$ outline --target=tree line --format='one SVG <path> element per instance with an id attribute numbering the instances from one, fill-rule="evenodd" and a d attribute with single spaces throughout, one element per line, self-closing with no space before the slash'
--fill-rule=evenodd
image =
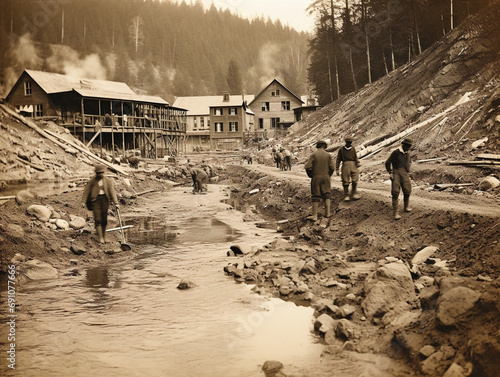
<path id="1" fill-rule="evenodd" d="M 325 104 L 332 102 L 344 94 L 352 92 L 387 74 L 400 66 L 410 62 L 444 35 L 475 13 L 489 5 L 492 0 L 313 0 L 307 10 L 315 17 L 316 27 L 314 35 L 310 42 L 310 64 L 308 68 L 308 80 L 319 98 L 320 103 Z"/>
<path id="2" fill-rule="evenodd" d="M 106 79 L 125 82 L 133 87 L 151 94 L 159 95 L 171 102 L 175 96 L 214 95 L 228 91 L 234 94 L 257 94 L 272 78 L 278 78 L 290 89 L 299 95 L 307 93 L 307 65 L 308 35 L 269 19 L 259 18 L 251 20 L 243 19 L 227 10 L 218 9 L 213 5 L 207 10 L 197 1 L 192 4 L 145 0 L 4 0 L 0 20 L 0 83 L 6 85 L 8 73 L 14 71 L 19 74 L 25 69 L 54 70 L 52 55 L 63 46 L 75 52 L 82 59 L 92 54 L 98 56 L 106 72 Z M 23 48 L 20 42 L 26 35 L 33 43 L 34 49 Z M 34 56 L 20 58 L 23 52 Z M 54 71 L 64 71 L 60 66 Z"/>

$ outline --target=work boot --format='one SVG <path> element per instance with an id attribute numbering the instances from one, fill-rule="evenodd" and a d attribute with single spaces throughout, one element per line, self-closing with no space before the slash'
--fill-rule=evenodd
<path id="1" fill-rule="evenodd" d="M 404 195 L 404 212 L 411 212 L 413 208 L 409 207 L 409 195 Z"/>
<path id="2" fill-rule="evenodd" d="M 318 219 L 318 214 L 319 202 L 312 202 L 312 215 L 307 218 L 308 220 L 317 221 Z"/>
<path id="3" fill-rule="evenodd" d="M 359 200 L 360 198 L 360 197 L 357 193 L 357 182 L 353 182 L 352 185 L 351 200 Z"/>
<path id="4" fill-rule="evenodd" d="M 331 201 L 330 199 L 325 199 L 324 203 L 325 215 L 326 218 L 330 218 L 331 217 L 331 213 L 330 209 Z"/>
<path id="5" fill-rule="evenodd" d="M 394 216 L 394 220 L 398 220 L 402 218 L 401 217 L 399 214 L 398 209 L 398 199 L 394 199 L 393 197 L 392 202 L 393 212 Z"/>
<path id="6" fill-rule="evenodd" d="M 100 226 L 96 226 L 96 230 L 98 237 L 98 239 L 101 244 L 105 243 L 104 234 L 102 226 L 98 225 Z"/>
<path id="7" fill-rule="evenodd" d="M 343 185 L 344 191 L 344 201 L 348 202 L 349 200 L 350 202 L 349 189 L 349 185 Z"/>

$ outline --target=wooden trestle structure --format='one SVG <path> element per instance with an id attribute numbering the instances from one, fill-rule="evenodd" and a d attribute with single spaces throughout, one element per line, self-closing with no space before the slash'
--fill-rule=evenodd
<path id="1" fill-rule="evenodd" d="M 147 158 L 161 158 L 165 156 L 177 156 L 185 153 L 186 137 L 186 110 L 172 107 L 167 104 L 159 104 L 129 101 L 93 99 L 81 98 L 81 113 L 74 113 L 63 119 L 63 125 L 67 128 L 87 146 L 93 145 L 112 152 L 113 155 L 120 154 L 127 155 L 127 151 L 140 151 L 141 156 Z"/>

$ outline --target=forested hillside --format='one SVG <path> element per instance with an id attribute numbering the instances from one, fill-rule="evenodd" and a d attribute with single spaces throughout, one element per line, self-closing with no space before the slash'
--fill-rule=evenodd
<path id="1" fill-rule="evenodd" d="M 76 75 L 83 77 L 123 81 L 135 88 L 152 94 L 159 95 L 170 101 L 176 96 L 219 94 L 226 90 L 234 93 L 256 93 L 273 78 L 277 77 L 294 92 L 304 95 L 307 91 L 306 82 L 308 36 L 270 20 L 258 19 L 250 21 L 214 7 L 205 10 L 201 5 L 176 4 L 166 1 L 140 0 L 3 0 L 0 15 L 0 95 L 5 95 L 23 69 L 36 69 Z"/>
<path id="2" fill-rule="evenodd" d="M 317 20 L 316 31 L 311 43 L 311 64 L 308 70 L 309 80 L 323 105 L 329 103 L 343 95 L 357 90 L 365 85 L 373 82 L 400 67 L 415 60 L 427 49 L 471 16 L 487 6 L 493 4 L 496 0 L 311 0 L 309 11 L 314 14 Z"/>

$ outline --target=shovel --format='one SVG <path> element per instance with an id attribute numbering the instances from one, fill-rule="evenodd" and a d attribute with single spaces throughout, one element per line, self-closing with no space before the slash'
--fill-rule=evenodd
<path id="1" fill-rule="evenodd" d="M 121 250 L 124 251 L 129 251 L 131 250 L 131 246 L 128 244 L 126 242 L 124 233 L 122 223 L 120 214 L 119 209 L 117 206 L 116 208 L 118 216 L 121 233 L 123 242 L 119 243 L 121 244 Z"/>

